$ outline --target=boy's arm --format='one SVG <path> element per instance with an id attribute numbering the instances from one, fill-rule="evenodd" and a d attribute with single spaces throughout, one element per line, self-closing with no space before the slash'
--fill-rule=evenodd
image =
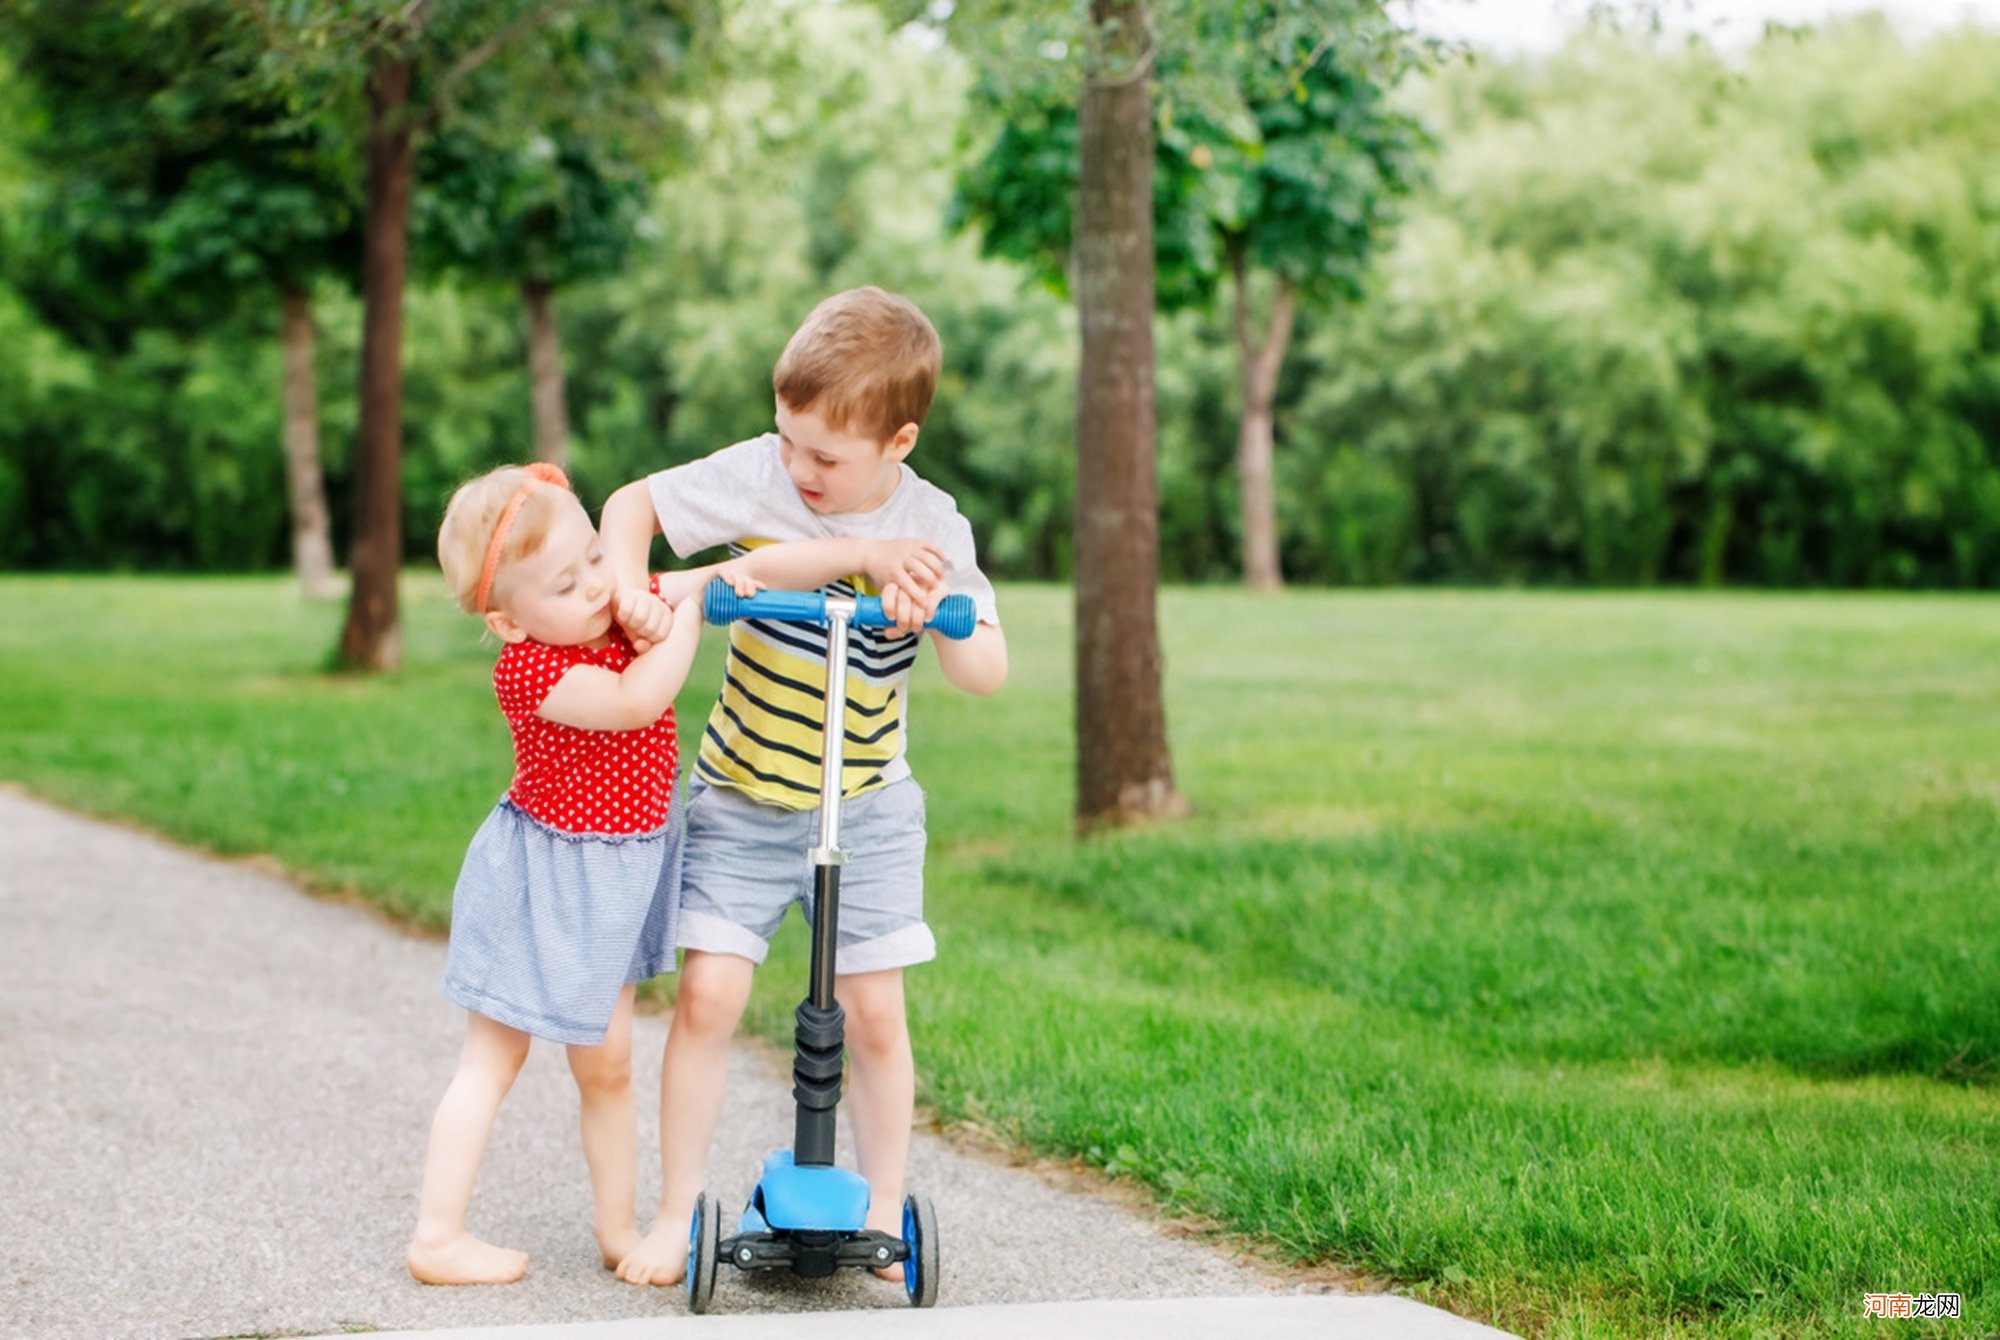
<path id="1" fill-rule="evenodd" d="M 940 668 L 948 682 L 963 691 L 982 696 L 995 692 L 1006 680 L 1009 668 L 1005 638 L 1001 628 L 994 624 L 980 623 L 970 637 L 962 641 L 953 641 L 936 632 L 932 634 Z"/>
<path id="2" fill-rule="evenodd" d="M 599 535 L 619 587 L 645 590 L 648 585 L 648 563 L 653 537 L 661 532 L 646 478 L 642 478 L 618 489 L 606 502 L 600 516 Z"/>
<path id="3" fill-rule="evenodd" d="M 745 580 L 778 590 L 813 590 L 860 571 L 880 588 L 895 586 L 910 592 L 929 618 L 943 594 L 940 583 L 947 564 L 941 551 L 927 541 L 833 538 L 766 544 L 728 562 L 661 574 L 660 596 L 673 604 L 689 593 L 697 594 L 718 574 L 731 581 L 742 594 Z"/>
<path id="4" fill-rule="evenodd" d="M 536 714 L 559 724 L 590 730 L 636 730 L 652 724 L 672 705 L 692 666 L 703 617 L 696 601 L 689 600 L 677 607 L 665 639 L 634 659 L 622 673 L 597 666 L 580 665 L 568 669 L 543 700 Z M 628 599 L 654 599 L 647 593 L 622 592 L 618 598 L 621 608 Z"/>

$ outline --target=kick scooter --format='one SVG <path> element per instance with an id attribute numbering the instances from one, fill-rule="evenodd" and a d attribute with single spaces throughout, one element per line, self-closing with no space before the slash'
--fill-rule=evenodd
<path id="1" fill-rule="evenodd" d="M 807 853 L 814 885 L 809 991 L 795 1013 L 794 1095 L 797 1103 L 794 1148 L 771 1153 L 733 1235 L 722 1237 L 719 1199 L 708 1190 L 700 1193 L 691 1219 L 687 1287 L 690 1312 L 705 1313 L 712 1303 L 718 1264 L 725 1259 L 741 1270 L 789 1269 L 799 1277 L 824 1278 L 844 1267 L 880 1268 L 903 1262 L 906 1292 L 913 1307 L 934 1306 L 939 1278 L 938 1229 L 930 1198 L 912 1192 L 904 1199 L 901 1238 L 863 1227 L 870 1204 L 868 1183 L 859 1174 L 834 1164 L 836 1117 L 843 1071 L 844 1015 L 834 996 L 840 873 L 847 855 L 839 846 L 849 626 L 888 627 L 878 597 L 830 597 L 819 593 L 763 592 L 743 598 L 719 578 L 705 590 L 704 614 L 710 624 L 727 624 L 740 618 L 816 624 L 827 632 L 819 843 Z M 971 636 L 977 621 L 971 597 L 954 594 L 944 599 L 929 626 L 956 641 Z"/>

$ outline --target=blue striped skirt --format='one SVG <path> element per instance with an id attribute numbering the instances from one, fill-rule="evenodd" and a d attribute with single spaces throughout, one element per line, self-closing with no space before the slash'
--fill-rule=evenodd
<path id="1" fill-rule="evenodd" d="M 679 804 L 665 829 L 636 835 L 576 835 L 547 827 L 503 797 L 481 827 L 469 847 L 453 897 L 450 939 L 443 988 L 446 997 L 465 1008 L 535 1036 L 567 1044 L 601 1044 L 623 986 L 672 969 L 679 894 Z"/>

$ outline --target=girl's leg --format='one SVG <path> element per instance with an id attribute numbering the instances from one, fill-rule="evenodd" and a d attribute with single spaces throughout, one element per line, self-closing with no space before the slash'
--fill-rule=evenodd
<path id="1" fill-rule="evenodd" d="M 579 1092 L 582 1145 L 593 1190 L 595 1234 L 606 1269 L 615 1269 L 640 1240 L 635 1225 L 637 1137 L 635 1108 L 631 1082 L 631 1021 L 635 988 L 628 984 L 621 993 L 603 1043 L 594 1046 L 570 1045 L 567 1056 Z"/>
<path id="2" fill-rule="evenodd" d="M 906 1018 L 902 969 L 892 969 L 837 977 L 835 994 L 845 1014 L 850 1071 L 845 1098 L 860 1172 L 869 1182 L 870 1204 L 865 1227 L 900 1235 L 904 1184 L 914 1110 L 914 1065 Z M 900 1264 L 875 1272 L 883 1278 L 900 1282 L 903 1276 Z"/>
<path id="3" fill-rule="evenodd" d="M 663 1058 L 661 1088 L 662 1187 L 658 1209 L 650 1233 L 619 1267 L 619 1276 L 631 1283 L 671 1285 L 684 1279 L 691 1215 L 704 1178 L 706 1155 L 723 1103 L 729 1044 L 748 999 L 756 965 L 737 955 L 688 950 L 681 968 L 672 1020 Z"/>
<path id="4" fill-rule="evenodd" d="M 530 1036 L 477 1013 L 469 1013 L 466 1039 L 457 1070 L 439 1105 L 430 1132 L 417 1224 L 406 1258 L 407 1267 L 417 1280 L 433 1284 L 507 1283 L 521 1278 L 527 1268 L 527 1256 L 519 1251 L 501 1248 L 470 1236 L 464 1223 L 472 1189 L 498 1107 L 510 1088 L 529 1052 Z"/>

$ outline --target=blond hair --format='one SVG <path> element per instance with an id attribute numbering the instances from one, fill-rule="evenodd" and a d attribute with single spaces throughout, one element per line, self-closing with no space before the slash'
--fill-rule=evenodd
<path id="1" fill-rule="evenodd" d="M 773 371 L 773 389 L 789 410 L 816 413 L 830 429 L 888 441 L 907 423 L 922 424 L 934 395 L 941 364 L 941 342 L 932 324 L 912 301 L 872 285 L 833 295 L 816 306 L 788 342 Z"/>
<path id="2" fill-rule="evenodd" d="M 521 488 L 535 479 L 524 466 L 507 466 L 492 470 L 461 485 L 449 500 L 438 534 L 438 559 L 448 584 L 460 607 L 469 613 L 480 613 L 478 594 L 489 548 L 502 515 Z M 509 564 L 538 553 L 559 513 L 561 498 L 574 496 L 565 489 L 553 486 L 530 488 L 508 529 L 497 556 L 496 574 Z"/>

